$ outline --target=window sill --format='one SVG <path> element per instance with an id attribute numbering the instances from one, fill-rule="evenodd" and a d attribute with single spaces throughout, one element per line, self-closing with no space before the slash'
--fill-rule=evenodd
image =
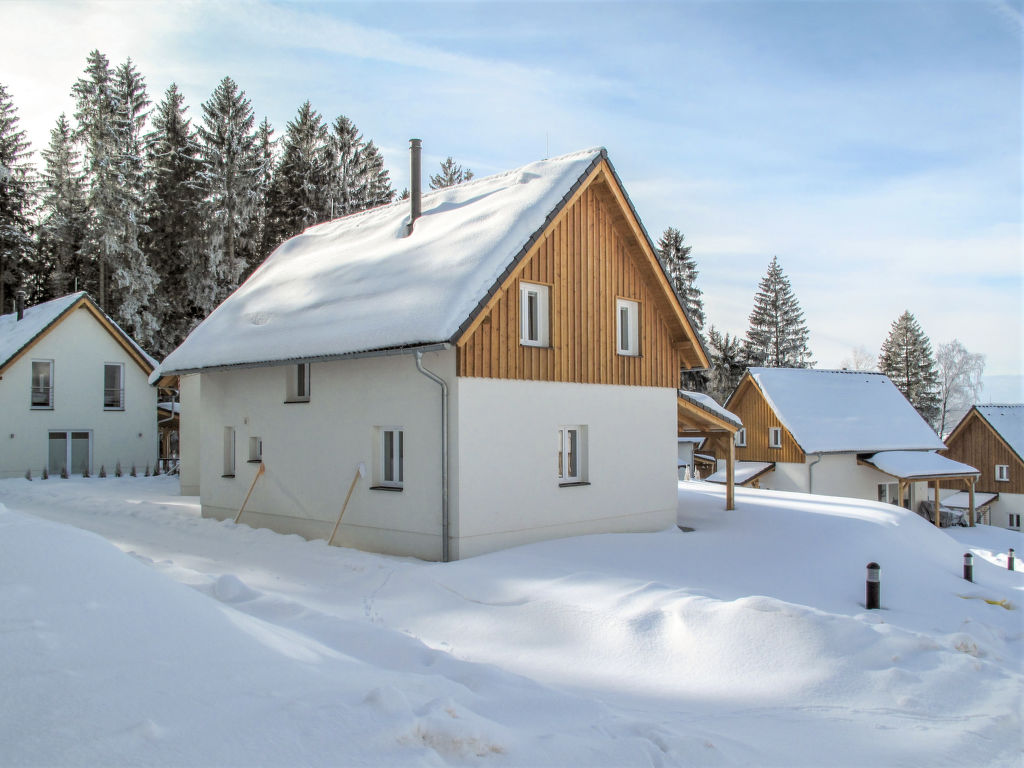
<path id="1" fill-rule="evenodd" d="M 572 482 L 560 482 L 559 485 L 560 488 L 588 486 L 592 483 L 585 481 L 574 481 Z"/>
<path id="2" fill-rule="evenodd" d="M 30 406 L 30 410 L 42 411 L 43 410 L 55 410 L 53 405 L 42 406 L 38 406 L 32 405 L 34 406 Z"/>
<path id="3" fill-rule="evenodd" d="M 393 486 L 377 485 L 375 486 L 371 486 L 369 490 L 379 491 L 398 492 L 402 492 L 404 487 Z"/>
<path id="4" fill-rule="evenodd" d="M 225 479 L 233 479 L 235 478 L 235 474 L 222 474 L 221 477 Z"/>
<path id="5" fill-rule="evenodd" d="M 262 463 L 262 459 L 261 458 L 259 459 L 251 459 L 246 462 L 249 464 L 258 464 Z"/>
<path id="6" fill-rule="evenodd" d="M 298 399 L 286 400 L 282 402 L 285 404 L 307 404 L 311 401 L 307 398 L 305 399 Z"/>
<path id="7" fill-rule="evenodd" d="M 104 407 L 104 412 L 124 412 L 125 408 L 122 406 L 120 407 Z"/>
<path id="8" fill-rule="evenodd" d="M 520 340 L 520 346 L 539 349 L 554 349 L 550 343 L 540 344 L 542 343 L 531 342 L 521 339 Z"/>
<path id="9" fill-rule="evenodd" d="M 640 353 L 623 351 L 621 350 L 617 350 L 617 355 L 624 357 L 639 358 L 643 356 Z"/>

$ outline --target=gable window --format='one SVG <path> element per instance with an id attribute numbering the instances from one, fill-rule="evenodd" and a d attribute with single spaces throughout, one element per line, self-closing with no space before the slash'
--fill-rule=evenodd
<path id="1" fill-rule="evenodd" d="M 223 477 L 235 477 L 235 429 L 232 427 L 224 427 L 223 436 Z"/>
<path id="2" fill-rule="evenodd" d="M 106 363 L 104 367 L 104 391 L 103 406 L 105 410 L 124 410 L 124 365 L 120 363 Z"/>
<path id="3" fill-rule="evenodd" d="M 520 287 L 520 345 L 546 347 L 550 345 L 549 321 L 550 313 L 550 286 L 521 282 Z"/>
<path id="4" fill-rule="evenodd" d="M 747 445 L 746 436 L 746 428 L 740 428 L 735 435 L 735 445 L 738 447 L 744 447 Z"/>
<path id="5" fill-rule="evenodd" d="M 1010 478 L 1009 475 L 1009 465 L 996 464 L 995 467 L 995 477 L 996 481 L 1004 482 L 1008 482 Z"/>
<path id="6" fill-rule="evenodd" d="M 33 360 L 31 374 L 31 407 L 37 409 L 53 409 L 53 360 Z"/>
<path id="7" fill-rule="evenodd" d="M 586 483 L 585 458 L 586 427 L 579 425 L 562 426 L 558 430 L 558 449 L 557 462 L 558 480 L 561 486 Z"/>
<path id="8" fill-rule="evenodd" d="M 378 463 L 376 475 L 377 483 L 375 487 L 379 489 L 400 490 L 404 487 L 404 430 L 400 427 L 379 427 L 379 444 Z"/>
<path id="9" fill-rule="evenodd" d="M 782 430 L 778 427 L 771 427 L 769 430 L 769 448 L 782 448 Z"/>
<path id="10" fill-rule="evenodd" d="M 623 299 L 618 299 L 616 304 L 617 310 L 617 353 L 621 355 L 639 356 L 639 302 Z"/>
<path id="11" fill-rule="evenodd" d="M 257 436 L 251 436 L 249 439 L 249 462 L 258 463 L 262 461 L 262 439 Z"/>
<path id="12" fill-rule="evenodd" d="M 310 363 L 301 363 L 287 368 L 286 398 L 285 402 L 292 403 L 305 402 L 309 402 L 310 398 Z"/>

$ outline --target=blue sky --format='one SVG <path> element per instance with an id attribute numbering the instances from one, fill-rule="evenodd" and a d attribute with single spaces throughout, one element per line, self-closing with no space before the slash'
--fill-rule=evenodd
<path id="1" fill-rule="evenodd" d="M 605 145 L 653 239 L 669 225 L 682 229 L 693 248 L 710 323 L 733 333 L 744 333 L 756 288 L 773 255 L 778 255 L 806 314 L 818 366 L 837 367 L 856 345 L 876 353 L 896 317 L 909 308 L 936 345 L 955 338 L 987 357 L 989 375 L 1019 375 L 1022 370 L 1022 15 L 1020 2 L 749 2 L 611 3 L 418 3 L 118 2 L 112 3 L 0 2 L 6 45 L 0 48 L 0 80 L 7 84 L 34 143 L 41 146 L 60 111 L 73 111 L 69 91 L 92 47 L 118 62 L 131 55 L 146 78 L 155 102 L 172 80 L 184 90 L 194 119 L 221 76 L 231 75 L 280 133 L 305 98 L 329 120 L 343 113 L 382 148 L 397 189 L 407 185 L 407 138 L 422 137 L 428 168 L 449 154 L 479 174 L 501 171 L 544 156 Z M 1021 399 L 1024 393 L 991 393 Z"/>

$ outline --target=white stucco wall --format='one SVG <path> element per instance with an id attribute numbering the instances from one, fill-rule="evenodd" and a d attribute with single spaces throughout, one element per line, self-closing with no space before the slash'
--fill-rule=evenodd
<path id="1" fill-rule="evenodd" d="M 1012 514 L 1024 516 L 1024 494 L 1000 493 L 999 497 L 993 504 L 991 508 L 991 520 L 989 524 L 1000 527 L 1009 528 L 1009 515 Z M 1020 530 L 1018 527 L 1014 530 Z"/>
<path id="2" fill-rule="evenodd" d="M 0 477 L 23 476 L 30 467 L 34 477 L 39 477 L 49 458 L 49 430 L 85 431 L 91 434 L 91 474 L 97 474 L 103 465 L 111 476 L 119 460 L 126 475 L 134 463 L 141 475 L 147 464 L 154 466 L 159 454 L 157 431 L 157 390 L 148 384 L 147 375 L 132 359 L 125 350 L 86 309 L 77 309 L 69 315 L 12 365 L 0 380 Z M 48 410 L 31 409 L 31 373 L 33 360 L 53 360 L 53 408 Z M 124 363 L 125 410 L 107 412 L 103 407 L 104 363 Z"/>
<path id="3" fill-rule="evenodd" d="M 179 380 L 179 401 L 180 405 L 179 428 L 179 482 L 182 495 L 200 495 L 200 376 L 195 374 L 181 376 Z"/>
<path id="4" fill-rule="evenodd" d="M 515 545 L 557 537 L 592 533 L 659 530 L 675 524 L 678 488 L 675 468 L 677 453 L 675 393 L 672 389 L 464 378 L 458 379 L 458 455 L 454 480 L 457 493 L 455 554 L 462 558 Z M 557 475 L 557 438 L 559 426 L 584 425 L 586 434 L 585 479 L 590 485 L 560 487 Z"/>
<path id="5" fill-rule="evenodd" d="M 369 476 L 357 482 L 335 542 L 368 550 L 433 559 L 440 559 L 440 388 L 417 371 L 412 354 L 311 364 L 309 403 L 285 403 L 286 379 L 293 366 L 279 366 L 206 373 L 200 375 L 200 493 L 203 515 L 232 519 L 242 504 L 259 464 L 248 462 L 249 438 L 262 437 L 265 473 L 256 484 L 241 522 L 314 538 L 329 538 L 358 464 L 365 462 Z M 402 492 L 371 490 L 378 461 L 375 434 L 379 427 L 403 427 L 405 446 L 405 483 Z M 424 354 L 424 366 L 449 380 L 454 380 L 454 351 Z M 223 478 L 223 435 L 226 425 L 236 429 L 236 477 Z"/>

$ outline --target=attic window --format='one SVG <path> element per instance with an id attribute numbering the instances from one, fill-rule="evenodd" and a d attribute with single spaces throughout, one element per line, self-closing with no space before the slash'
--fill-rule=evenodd
<path id="1" fill-rule="evenodd" d="M 746 440 L 746 428 L 740 428 L 735 434 L 735 447 L 745 447 L 747 443 Z"/>
<path id="2" fill-rule="evenodd" d="M 769 430 L 769 448 L 782 448 L 782 430 L 778 427 L 771 427 Z"/>
<path id="3" fill-rule="evenodd" d="M 550 286 L 530 283 L 520 282 L 520 344 L 526 346 L 548 347 L 550 343 L 549 325 L 550 309 Z"/>
<path id="4" fill-rule="evenodd" d="M 1009 465 L 999 465 L 998 463 L 995 467 L 995 477 L 996 481 L 1005 482 L 1009 482 Z"/>
<path id="5" fill-rule="evenodd" d="M 309 402 L 310 398 L 310 363 L 301 363 L 287 368 L 286 397 L 285 402 L 292 403 Z"/>
<path id="6" fill-rule="evenodd" d="M 616 304 L 617 310 L 617 351 L 618 355 L 639 356 L 639 330 L 638 326 L 639 308 L 639 302 L 623 299 L 618 299 Z"/>
<path id="7" fill-rule="evenodd" d="M 54 364 L 52 360 L 33 360 L 31 371 L 31 407 L 35 409 L 53 409 L 53 368 Z"/>

